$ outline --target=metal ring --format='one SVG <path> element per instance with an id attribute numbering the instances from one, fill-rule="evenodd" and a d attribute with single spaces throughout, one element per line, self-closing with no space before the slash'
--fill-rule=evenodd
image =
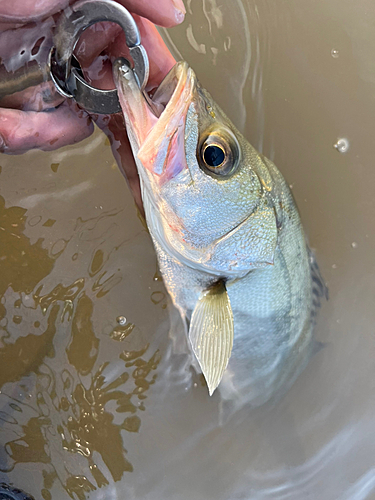
<path id="1" fill-rule="evenodd" d="M 106 21 L 117 23 L 124 31 L 127 45 L 134 62 L 134 71 L 139 85 L 142 91 L 148 81 L 149 71 L 149 63 L 146 51 L 142 45 L 138 28 L 133 18 L 125 7 L 111 0 L 82 0 L 66 10 L 61 16 L 57 25 L 54 37 L 54 45 L 50 53 L 50 69 L 51 77 L 59 93 L 66 97 L 75 99 L 78 104 L 88 111 L 103 114 L 109 114 L 121 111 L 116 89 L 110 90 L 101 90 L 91 86 L 85 80 L 80 67 L 73 55 L 74 48 L 84 30 L 97 22 Z"/>

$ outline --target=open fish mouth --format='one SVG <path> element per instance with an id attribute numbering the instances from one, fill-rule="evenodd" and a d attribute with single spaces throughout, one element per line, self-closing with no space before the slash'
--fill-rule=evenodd
<path id="1" fill-rule="evenodd" d="M 174 108 L 186 86 L 192 71 L 184 60 L 182 61 L 175 64 L 175 65 L 166 76 L 153 94 L 150 100 L 154 108 L 154 112 L 158 117 L 168 108 L 167 112 Z"/>
<path id="2" fill-rule="evenodd" d="M 114 76 L 122 109 L 126 123 L 128 133 L 133 149 L 143 166 L 158 184 L 162 183 L 174 176 L 185 167 L 184 135 L 186 115 L 193 98 L 196 81 L 195 74 L 185 61 L 177 62 L 151 97 L 141 92 L 134 75 L 128 64 L 122 58 L 114 63 Z"/>

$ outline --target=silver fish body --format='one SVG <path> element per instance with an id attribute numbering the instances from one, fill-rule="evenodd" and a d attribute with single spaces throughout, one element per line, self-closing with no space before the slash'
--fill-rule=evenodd
<path id="1" fill-rule="evenodd" d="M 267 168 L 272 180 L 268 194 L 274 207 L 278 226 L 278 241 L 275 251 L 273 264 L 253 269 L 244 275 L 240 272 L 236 275 L 212 274 L 183 263 L 170 253 L 150 228 L 161 272 L 167 289 L 180 313 L 189 321 L 195 306 L 201 295 L 216 279 L 224 277 L 234 317 L 234 338 L 231 356 L 220 386 L 222 394 L 229 400 L 234 396 L 246 395 L 246 399 L 256 406 L 264 403 L 281 387 L 292 382 L 305 365 L 311 345 L 313 326 L 312 312 L 315 308 L 312 275 L 309 253 L 299 215 L 288 186 L 275 166 L 268 159 L 263 159 L 263 168 Z"/>
<path id="2" fill-rule="evenodd" d="M 115 66 L 114 74 L 139 175 L 147 224 L 157 253 L 160 269 L 169 294 L 189 327 L 192 347 L 208 383 L 211 395 L 220 381 L 220 391 L 224 398 L 243 397 L 254 405 L 263 404 L 282 387 L 287 387 L 304 367 L 312 345 L 313 315 L 324 287 L 314 267 L 294 199 L 283 177 L 272 162 L 259 154 L 244 138 L 198 82 L 193 71 L 183 62 L 176 65 L 154 95 L 152 109 L 140 92 L 130 72 L 119 63 Z M 203 345 L 209 335 L 213 340 L 208 345 Z"/>

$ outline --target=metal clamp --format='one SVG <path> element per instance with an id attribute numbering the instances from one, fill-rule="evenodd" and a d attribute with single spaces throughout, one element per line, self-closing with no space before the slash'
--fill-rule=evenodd
<path id="1" fill-rule="evenodd" d="M 59 18 L 54 37 L 54 45 L 50 53 L 50 71 L 51 77 L 59 93 L 65 97 L 72 98 L 87 111 L 102 114 L 109 114 L 116 113 L 121 111 L 116 89 L 110 90 L 101 90 L 91 86 L 85 80 L 78 62 L 73 54 L 76 45 L 83 31 L 97 22 L 106 21 L 117 23 L 124 31 L 127 45 L 134 63 L 134 72 L 141 90 L 143 90 L 148 80 L 149 72 L 149 63 L 146 51 L 142 45 L 138 28 L 133 18 L 126 8 L 112 0 L 82 0 L 66 10 Z"/>

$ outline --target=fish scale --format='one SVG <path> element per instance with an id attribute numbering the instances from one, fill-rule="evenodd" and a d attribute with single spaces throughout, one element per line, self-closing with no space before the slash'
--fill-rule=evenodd
<path id="1" fill-rule="evenodd" d="M 313 319 L 324 288 L 317 266 L 307 245 L 299 214 L 289 187 L 275 165 L 252 147 L 198 82 L 194 73 L 185 62 L 179 62 L 171 71 L 157 91 L 159 97 L 166 106 L 156 121 L 146 101 L 142 102 L 139 88 L 121 75 L 121 67 L 115 65 L 114 75 L 139 174 L 147 224 L 157 253 L 160 270 L 171 298 L 185 320 L 189 331 L 190 345 L 206 379 L 210 395 L 218 387 L 222 398 L 241 400 L 241 404 L 259 405 L 287 389 L 306 364 L 312 349 Z M 206 158 L 221 158 L 223 163 L 208 165 L 202 151 L 209 146 L 220 151 Z M 160 164 L 152 166 L 150 155 L 164 158 L 162 170 Z M 139 111 L 134 113 L 133 102 Z"/>

